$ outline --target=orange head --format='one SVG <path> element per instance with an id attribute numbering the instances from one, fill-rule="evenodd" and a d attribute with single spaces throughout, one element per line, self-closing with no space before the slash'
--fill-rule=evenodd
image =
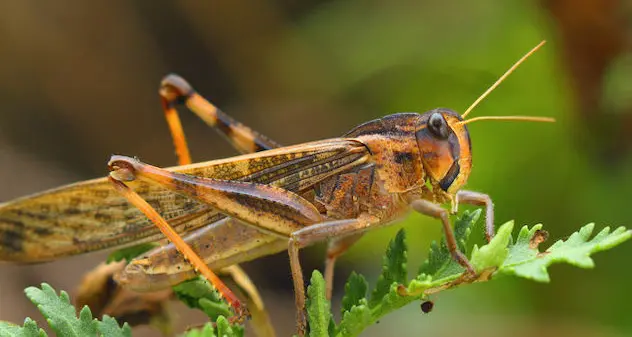
<path id="1" fill-rule="evenodd" d="M 463 116 L 452 110 L 444 108 L 437 108 L 421 115 L 415 131 L 415 135 L 421 158 L 422 165 L 429 180 L 433 185 L 438 185 L 444 192 L 453 195 L 465 184 L 469 176 L 472 165 L 471 140 L 466 124 L 476 121 L 485 120 L 511 120 L 545 122 L 553 122 L 554 118 L 525 116 L 490 116 L 476 117 L 464 120 Z"/>
<path id="2" fill-rule="evenodd" d="M 419 126 L 415 134 L 424 170 L 432 184 L 436 183 L 441 189 L 449 194 L 453 194 L 465 184 L 470 174 L 472 162 L 470 137 L 469 132 L 465 124 L 460 124 L 463 120 L 459 114 L 451 110 L 443 108 L 438 108 L 425 113 L 421 117 Z"/>

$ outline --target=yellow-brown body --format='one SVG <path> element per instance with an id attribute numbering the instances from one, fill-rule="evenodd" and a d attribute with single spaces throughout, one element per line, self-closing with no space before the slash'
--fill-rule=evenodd
<path id="1" fill-rule="evenodd" d="M 424 115 L 412 113 L 395 114 L 360 125 L 341 138 L 304 144 L 226 159 L 170 168 L 169 171 L 222 180 L 250 181 L 277 186 L 303 195 L 314 204 L 325 220 L 356 218 L 360 216 L 372 217 L 383 223 L 391 222 L 408 213 L 410 200 L 420 197 L 437 202 L 451 201 L 451 195 L 439 187 L 440 180 L 425 172 L 435 172 L 435 177 L 442 177 L 455 158 L 439 144 L 433 144 L 432 139 L 422 139 L 424 147 L 418 146 L 417 131 L 423 130 L 432 111 Z M 0 260 L 20 262 L 39 262 L 100 249 L 159 240 L 162 235 L 142 213 L 128 204 L 125 199 L 116 193 L 104 177 L 56 189 L 0 205 Z M 287 239 L 234 219 L 226 219 L 223 214 L 198 201 L 142 180 L 135 180 L 129 185 L 153 206 L 179 233 L 192 233 L 184 238 L 213 270 L 287 249 Z M 119 279 L 130 287 L 139 290 L 159 289 L 192 277 L 194 270 L 171 245 L 159 248 L 132 263 Z M 457 157 L 463 168 L 454 183 L 463 184 L 471 164 L 470 148 L 467 142 Z M 457 115 L 447 110 L 442 110 L 449 120 Z M 459 141 L 470 141 L 466 133 Z"/>
<path id="2" fill-rule="evenodd" d="M 298 256 L 298 249 L 319 241 L 330 240 L 325 273 L 330 294 L 334 260 L 368 230 L 393 222 L 412 209 L 441 220 L 450 252 L 469 274 L 477 273 L 458 249 L 447 211 L 439 205 L 450 203 L 454 212 L 460 202 L 486 206 L 486 233 L 489 240 L 493 235 L 493 204 L 486 194 L 461 190 L 469 177 L 472 161 L 470 136 L 465 124 L 477 119 L 463 120 L 477 101 L 462 115 L 447 109 L 436 109 L 423 114 L 411 113 L 393 114 L 358 126 L 342 137 L 283 147 L 234 120 L 202 98 L 180 77 L 171 74 L 163 80 L 160 94 L 181 166 L 161 170 L 132 158 L 114 155 L 108 165 L 111 171 L 109 177 L 73 184 L 0 204 L 0 261 L 24 263 L 40 262 L 96 250 L 159 240 L 165 235 L 174 243 L 161 246 L 130 262 L 118 278 L 120 284 L 136 290 L 156 290 L 191 278 L 198 270 L 216 286 L 233 308 L 240 320 L 248 311 L 211 270 L 230 266 L 242 280 L 248 279 L 235 264 L 288 249 L 295 288 L 299 335 L 305 332 L 303 279 Z M 257 152 L 226 159 L 192 164 L 180 122 L 174 107 L 177 103 L 184 103 L 208 124 L 218 129 L 242 153 Z M 525 117 L 479 117 L 478 119 L 514 119 L 548 121 L 552 119 Z"/>

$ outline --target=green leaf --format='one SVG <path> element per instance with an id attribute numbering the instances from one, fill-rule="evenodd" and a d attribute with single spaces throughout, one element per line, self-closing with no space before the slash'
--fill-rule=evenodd
<path id="1" fill-rule="evenodd" d="M 29 318 L 26 318 L 23 327 L 18 326 L 9 322 L 0 321 L 0 337 L 46 337 L 47 335 L 43 329 L 37 327 L 36 322 Z"/>
<path id="2" fill-rule="evenodd" d="M 470 240 L 470 236 L 473 230 L 477 231 L 478 236 L 485 237 L 484 232 L 484 226 L 476 226 L 482 213 L 483 212 L 479 209 L 472 211 L 464 211 L 461 216 L 456 219 L 454 226 L 454 231 L 457 244 L 459 248 L 463 253 L 467 255 L 468 251 L 469 241 L 473 241 L 475 240 Z M 442 240 L 445 242 L 445 239 Z"/>
<path id="3" fill-rule="evenodd" d="M 373 323 L 372 314 L 366 299 L 362 298 L 358 304 L 343 312 L 343 317 L 339 327 L 337 336 L 357 336 L 363 331 L 365 327 Z"/>
<path id="4" fill-rule="evenodd" d="M 591 239 L 590 237 L 594 229 L 594 224 L 588 224 L 573 234 L 566 240 L 559 240 L 544 252 L 540 253 L 538 249 L 531 244 L 531 239 L 535 233 L 542 226 L 538 225 L 529 230 L 526 226 L 522 228 L 515 244 L 510 247 L 510 253 L 500 271 L 504 273 L 518 276 L 541 282 L 549 282 L 550 278 L 546 268 L 552 264 L 565 262 L 581 268 L 594 268 L 594 262 L 590 255 L 597 252 L 609 249 L 631 238 L 632 232 L 621 226 L 611 233 L 609 226 L 603 229 Z"/>
<path id="5" fill-rule="evenodd" d="M 97 323 L 98 330 L 103 336 L 110 337 L 131 337 L 131 327 L 125 322 L 122 328 L 121 328 L 116 320 L 110 316 L 104 315 L 101 322 Z"/>
<path id="6" fill-rule="evenodd" d="M 62 291 L 58 297 L 53 288 L 44 282 L 41 289 L 34 287 L 30 287 L 25 290 L 27 297 L 36 305 L 38 309 L 47 320 L 52 329 L 60 336 L 70 337 L 93 336 L 97 334 L 96 324 L 93 322 L 90 310 L 86 305 L 80 312 L 79 318 L 76 317 L 75 309 L 70 303 L 67 292 Z"/>
<path id="7" fill-rule="evenodd" d="M 90 309 L 85 305 L 77 317 L 75 308 L 70 304 L 70 300 L 67 293 L 63 291 L 58 295 L 50 285 L 43 283 L 41 288 L 29 287 L 25 290 L 27 297 L 35 304 L 57 336 L 63 337 L 88 336 L 127 337 L 131 337 L 131 328 L 126 324 L 121 328 L 114 318 L 105 316 L 102 322 L 93 318 Z M 0 336 L 42 337 L 47 335 L 44 331 L 38 328 L 35 322 L 28 317 L 24 322 L 24 327 L 20 327 L 4 322 L 0 322 Z"/>
<path id="8" fill-rule="evenodd" d="M 107 263 L 117 262 L 123 260 L 130 261 L 135 258 L 144 253 L 158 246 L 158 243 L 145 243 L 125 248 L 117 250 L 113 252 L 109 255 L 107 259 Z"/>
<path id="9" fill-rule="evenodd" d="M 366 298 L 368 286 L 366 279 L 362 275 L 352 272 L 345 286 L 345 293 L 342 300 L 342 306 L 341 310 L 343 315 L 347 311 L 348 311 L 354 306 L 359 304 L 361 300 Z"/>
<path id="10" fill-rule="evenodd" d="M 328 336 L 336 336 L 337 334 L 338 328 L 333 317 L 333 313 L 330 317 L 328 329 Z"/>
<path id="11" fill-rule="evenodd" d="M 477 246 L 474 247 L 470 261 L 477 272 L 483 271 L 488 268 L 493 268 L 501 266 L 501 265 L 508 255 L 508 249 L 507 247 L 511 239 L 511 235 L 513 228 L 513 221 L 511 221 L 501 226 L 501 227 L 491 241 L 486 245 L 479 249 Z"/>
<path id="12" fill-rule="evenodd" d="M 307 315 L 309 326 L 309 337 L 329 337 L 329 323 L 332 315 L 330 311 L 330 302 L 326 299 L 325 290 L 325 282 L 322 275 L 319 271 L 315 270 L 314 269 L 307 292 L 308 297 L 306 306 L 307 310 Z"/>
<path id="13" fill-rule="evenodd" d="M 387 249 L 383 264 L 382 272 L 372 293 L 370 301 L 371 306 L 377 304 L 387 294 L 393 283 L 405 283 L 407 276 L 407 249 L 405 239 L 405 234 L 404 230 L 400 230 L 394 239 L 390 243 Z"/>
<path id="14" fill-rule="evenodd" d="M 197 277 L 174 286 L 173 289 L 177 297 L 184 303 L 191 308 L 202 310 L 212 321 L 216 321 L 219 316 L 228 316 L 232 315 L 229 305 L 225 302 L 211 284 L 204 277 Z"/>

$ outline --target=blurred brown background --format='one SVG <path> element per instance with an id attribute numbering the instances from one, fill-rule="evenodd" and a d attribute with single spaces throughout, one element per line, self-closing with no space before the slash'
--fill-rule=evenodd
<path id="1" fill-rule="evenodd" d="M 424 111 L 441 105 L 462 111 L 527 50 L 544 38 L 550 42 L 495 91 L 471 115 L 538 115 L 558 118 L 555 125 L 490 122 L 471 125 L 475 163 L 468 188 L 489 193 L 496 203 L 498 223 L 514 218 L 518 224 L 545 223 L 554 241 L 589 221 L 602 226 L 632 225 L 632 4 L 628 0 L 454 1 L 333 1 L 242 0 L 205 2 L 199 1 L 2 1 L 0 7 L 0 202 L 74 181 L 105 175 L 107 160 L 112 153 L 133 155 L 161 167 L 175 164 L 171 140 L 158 103 L 157 88 L 162 76 L 173 71 L 187 78 L 198 91 L 233 116 L 284 145 L 340 135 L 361 122 L 395 112 Z M 588 271 L 562 266 L 552 268 L 552 284 L 544 285 L 508 278 L 439 294 L 434 313 L 419 319 L 419 308 L 412 306 L 383 320 L 366 333 L 379 337 L 397 327 L 405 335 L 462 336 L 627 336 L 632 335 L 631 244 L 597 256 L 597 269 Z M 20 322 L 28 315 L 41 322 L 41 317 L 22 294 L 22 288 L 46 281 L 58 289 L 74 290 L 83 273 L 103 259 L 103 252 L 36 266 L 0 266 L 0 319 Z M 405 223 L 368 235 L 341 260 L 337 274 L 338 291 L 351 269 L 376 276 L 387 240 L 403 225 L 409 232 L 411 269 L 416 271 L 431 241 L 442 236 L 437 221 L 414 216 Z M 245 266 L 259 285 L 280 336 L 293 332 L 293 297 L 286 254 L 280 254 Z M 207 160 L 236 154 L 224 141 L 191 114 L 181 114 L 195 161 Z M 303 253 L 306 271 L 321 267 L 322 246 Z"/>

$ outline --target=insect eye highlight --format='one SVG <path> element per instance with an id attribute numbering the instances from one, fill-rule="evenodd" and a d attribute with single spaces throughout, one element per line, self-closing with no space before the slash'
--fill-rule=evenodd
<path id="1" fill-rule="evenodd" d="M 430 117 L 428 121 L 428 128 L 432 135 L 438 138 L 443 139 L 447 139 L 449 135 L 447 123 L 444 118 L 440 113 L 433 113 Z"/>

